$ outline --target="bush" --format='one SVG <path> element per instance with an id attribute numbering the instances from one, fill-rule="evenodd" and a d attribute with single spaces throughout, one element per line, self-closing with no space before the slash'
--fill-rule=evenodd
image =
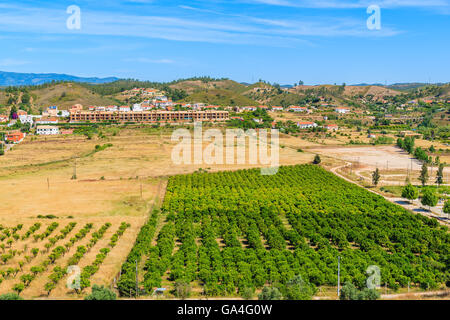
<path id="1" fill-rule="evenodd" d="M 241 293 L 240 291 L 241 297 L 245 300 L 252 300 L 254 296 L 255 292 L 254 288 L 247 287 L 243 289 Z"/>
<path id="2" fill-rule="evenodd" d="M 313 161 L 313 164 L 320 164 L 321 163 L 321 159 L 319 155 L 316 155 Z"/>
<path id="3" fill-rule="evenodd" d="M 25 300 L 16 293 L 5 293 L 7 294 L 0 295 L 0 300 Z"/>
<path id="4" fill-rule="evenodd" d="M 297 276 L 289 280 L 286 285 L 286 290 L 285 299 L 290 300 L 311 300 L 316 291 L 314 286 L 307 281 L 302 278 L 301 275 L 297 275 Z"/>
<path id="5" fill-rule="evenodd" d="M 346 282 L 341 291 L 340 298 L 340 300 L 376 300 L 380 298 L 380 294 L 374 289 L 372 289 L 366 288 L 362 290 L 358 290 L 351 282 Z"/>
<path id="6" fill-rule="evenodd" d="M 177 281 L 175 284 L 175 286 L 174 295 L 179 298 L 184 300 L 185 299 L 189 297 L 191 292 L 191 288 L 189 284 L 185 281 Z"/>
<path id="7" fill-rule="evenodd" d="M 258 296 L 258 299 L 261 300 L 280 300 L 282 299 L 282 295 L 280 291 L 277 288 L 273 287 L 264 287 L 262 291 Z"/>
<path id="8" fill-rule="evenodd" d="M 86 299 L 84 300 L 116 300 L 116 294 L 112 291 L 102 285 L 103 286 L 99 286 L 94 284 L 92 288 L 92 293 L 84 298 Z"/>

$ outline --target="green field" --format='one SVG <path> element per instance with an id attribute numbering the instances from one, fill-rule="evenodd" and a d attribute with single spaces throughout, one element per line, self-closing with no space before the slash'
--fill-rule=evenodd
<path id="1" fill-rule="evenodd" d="M 366 269 L 373 264 L 381 269 L 381 284 L 395 291 L 402 287 L 438 288 L 450 283 L 450 236 L 446 227 L 441 226 L 434 220 L 411 213 L 383 198 L 345 181 L 317 166 L 303 165 L 301 166 L 281 167 L 279 173 L 273 176 L 262 176 L 258 170 L 180 175 L 170 178 L 161 214 L 155 212 L 139 236 L 137 243 L 123 267 L 119 287 L 122 296 L 135 295 L 134 268 L 137 259 L 144 265 L 140 286 L 150 293 L 157 287 L 174 288 L 175 283 L 189 283 L 196 294 L 211 296 L 236 296 L 249 287 L 258 292 L 263 286 L 274 285 L 283 290 L 290 279 L 300 275 L 315 287 L 335 286 L 337 282 L 337 257 L 341 256 L 341 282 L 351 281 L 358 287 L 364 287 L 368 276 Z"/>

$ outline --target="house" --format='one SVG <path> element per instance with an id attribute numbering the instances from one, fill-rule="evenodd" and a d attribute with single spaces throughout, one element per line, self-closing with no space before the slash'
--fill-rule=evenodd
<path id="1" fill-rule="evenodd" d="M 336 109 L 335 107 L 335 112 L 343 114 L 349 113 L 350 111 L 350 109 L 343 107 L 337 107 Z"/>
<path id="2" fill-rule="evenodd" d="M 47 124 L 57 124 L 58 122 L 59 121 L 57 117 L 43 117 L 38 120 L 36 120 L 36 124 L 38 125 Z"/>
<path id="3" fill-rule="evenodd" d="M 256 111 L 257 109 L 256 107 L 252 106 L 245 106 L 240 109 L 243 111 Z"/>
<path id="4" fill-rule="evenodd" d="M 36 130 L 36 134 L 39 135 L 58 135 L 59 133 L 59 128 L 56 126 L 38 126 Z"/>
<path id="5" fill-rule="evenodd" d="M 120 106 L 119 109 L 120 112 L 130 112 L 131 110 L 129 106 Z"/>
<path id="6" fill-rule="evenodd" d="M 25 134 L 19 131 L 15 131 L 15 132 L 8 133 L 6 136 L 6 141 L 8 141 L 14 143 L 19 143 L 24 139 L 25 135 Z"/>
<path id="7" fill-rule="evenodd" d="M 338 131 L 339 129 L 338 125 L 334 124 L 327 124 L 326 126 L 325 124 L 325 129 L 327 129 L 329 131 Z"/>
<path id="8" fill-rule="evenodd" d="M 33 125 L 34 119 L 33 121 L 33 116 L 31 115 L 19 115 L 19 119 L 22 124 L 30 124 L 30 126 Z"/>
<path id="9" fill-rule="evenodd" d="M 0 115 L 0 123 L 5 123 L 9 121 L 9 116 L 5 115 Z"/>
<path id="10" fill-rule="evenodd" d="M 290 106 L 289 109 L 289 111 L 298 112 L 306 112 L 308 111 L 307 107 L 295 106 Z"/>
<path id="11" fill-rule="evenodd" d="M 143 109 L 141 104 L 134 104 L 132 107 L 132 111 L 137 112 L 143 111 Z"/>
<path id="12" fill-rule="evenodd" d="M 47 108 L 46 113 L 47 115 L 56 117 L 58 114 L 58 107 L 56 106 L 51 106 Z"/>
<path id="13" fill-rule="evenodd" d="M 28 113 L 26 111 L 22 110 L 18 110 L 17 113 L 17 114 L 19 117 L 22 116 L 26 116 Z"/>
<path id="14" fill-rule="evenodd" d="M 305 129 L 317 127 L 317 124 L 313 122 L 298 122 L 297 125 L 300 129 Z"/>
<path id="15" fill-rule="evenodd" d="M 113 111 L 118 111 L 118 107 L 116 106 L 111 106 L 113 105 L 105 107 L 105 108 L 106 111 L 110 111 L 115 112 Z"/>
<path id="16" fill-rule="evenodd" d="M 272 109 L 272 111 L 283 111 L 283 107 L 279 106 L 273 106 Z"/>
<path id="17" fill-rule="evenodd" d="M 261 119 L 253 118 L 252 120 L 256 123 L 261 124 L 259 123 L 263 123 L 263 120 Z"/>

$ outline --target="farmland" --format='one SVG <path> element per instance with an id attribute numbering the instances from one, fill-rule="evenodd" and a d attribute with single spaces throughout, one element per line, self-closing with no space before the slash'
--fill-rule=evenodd
<path id="1" fill-rule="evenodd" d="M 342 256 L 341 282 L 349 280 L 359 286 L 365 286 L 367 266 L 376 265 L 381 269 L 381 284 L 392 290 L 408 287 L 425 289 L 441 287 L 449 282 L 448 256 L 450 247 L 450 238 L 446 227 L 441 227 L 436 221 L 407 211 L 316 166 L 304 165 L 300 166 L 282 167 L 276 176 L 262 176 L 254 169 L 229 172 L 188 174 L 170 177 L 161 214 L 154 212 L 138 242 L 122 268 L 122 277 L 118 283 L 121 296 L 135 295 L 133 263 L 138 259 L 143 265 L 140 287 L 150 294 L 155 287 L 174 288 L 181 283 L 192 287 L 192 294 L 196 296 L 236 296 L 249 289 L 256 293 L 265 286 L 274 285 L 284 292 L 289 281 L 299 274 L 310 283 L 313 290 L 337 284 L 337 257 Z"/>
<path id="2" fill-rule="evenodd" d="M 78 293 L 65 287 L 68 275 L 61 274 L 74 255 L 81 256 L 77 264 L 81 269 L 94 264 L 101 249 L 110 248 L 95 273 L 88 278 L 91 284 L 112 285 L 133 245 L 142 226 L 146 223 L 152 207 L 158 208 L 164 193 L 168 175 L 194 172 L 200 169 L 211 171 L 245 168 L 249 165 L 173 165 L 170 159 L 174 143 L 170 138 L 171 130 L 162 128 L 154 129 L 148 128 L 103 128 L 100 132 L 89 137 L 82 135 L 28 138 L 22 143 L 0 158 L 0 224 L 2 228 L 4 250 L 0 248 L 0 256 L 4 255 L 5 262 L 0 262 L 0 294 L 10 292 L 18 284 L 25 284 L 21 296 L 25 298 L 78 298 Z M 289 148 L 281 149 L 280 162 L 287 164 L 311 162 L 312 155 L 301 153 Z M 36 234 L 42 234 L 54 221 L 59 225 L 44 239 L 34 239 L 32 235 L 22 241 L 22 236 L 35 224 L 41 224 Z M 87 246 L 92 239 L 91 235 L 107 223 L 112 224 L 89 251 Z M 92 225 L 88 233 L 67 249 L 65 245 L 87 225 Z M 129 225 L 112 249 L 109 242 L 122 223 Z M 67 251 L 57 251 L 58 258 L 51 264 L 43 267 L 52 251 L 61 246 Z M 63 239 L 54 240 L 70 223 L 77 223 Z M 49 285 L 50 275 L 55 281 L 55 286 Z M 32 254 L 31 249 L 39 249 L 35 258 Z M 54 245 L 47 247 L 50 240 Z M 106 148 L 96 146 L 111 145 Z M 76 179 L 71 178 L 76 172 Z M 20 280 L 23 275 L 25 283 Z"/>

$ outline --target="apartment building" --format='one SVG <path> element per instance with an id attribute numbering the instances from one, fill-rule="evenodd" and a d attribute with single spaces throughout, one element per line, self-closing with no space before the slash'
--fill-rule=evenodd
<path id="1" fill-rule="evenodd" d="M 107 111 L 103 112 L 99 111 L 95 112 L 80 112 L 72 113 L 70 117 L 70 122 L 135 122 L 146 123 L 162 121 L 163 122 L 176 122 L 185 121 L 189 122 L 198 121 L 225 121 L 229 119 L 229 113 L 226 111 L 194 111 L 190 110 L 182 111 L 173 111 L 155 110 L 153 111 L 131 112 L 109 112 Z"/>

